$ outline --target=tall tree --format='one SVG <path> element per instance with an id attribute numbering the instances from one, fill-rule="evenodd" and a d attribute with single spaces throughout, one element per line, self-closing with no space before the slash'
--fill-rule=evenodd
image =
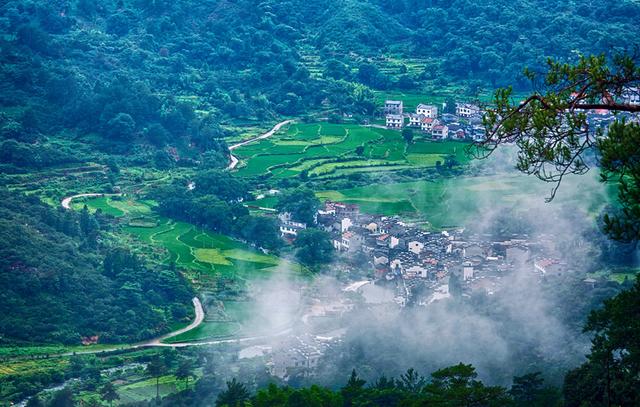
<path id="1" fill-rule="evenodd" d="M 357 374 L 355 369 L 353 369 L 349 378 L 346 384 L 340 391 L 343 397 L 344 401 L 344 406 L 348 407 L 354 405 L 354 401 L 361 395 L 364 393 L 364 386 L 366 383 L 366 381 L 360 378 Z"/>
<path id="2" fill-rule="evenodd" d="M 296 258 L 302 263 L 308 266 L 315 267 L 321 264 L 325 264 L 330 263 L 333 259 L 333 253 L 334 249 L 331 243 L 329 234 L 321 230 L 313 228 L 309 228 L 299 232 L 294 244 L 297 249 Z"/>
<path id="3" fill-rule="evenodd" d="M 619 406 L 640 405 L 640 322 L 638 318 L 640 314 L 640 278 L 631 289 L 623 292 L 605 302 L 603 308 L 591 311 L 584 331 L 593 333 L 592 347 L 585 363 L 578 368 L 569 372 L 566 377 L 563 390 L 567 407 L 590 405 Z"/>
<path id="4" fill-rule="evenodd" d="M 243 383 L 237 381 L 235 377 L 231 380 L 226 382 L 227 389 L 220 393 L 217 398 L 216 403 L 216 407 L 236 407 L 241 406 L 251 397 L 246 387 Z"/>
<path id="5" fill-rule="evenodd" d="M 405 127 L 402 131 L 402 136 L 405 141 L 407 144 L 411 144 L 413 140 L 414 136 L 413 131 L 411 128 Z"/>
<path id="6" fill-rule="evenodd" d="M 65 387 L 65 388 L 55 393 L 52 398 L 48 405 L 50 407 L 74 407 L 75 404 L 74 395 L 70 388 Z"/>
<path id="7" fill-rule="evenodd" d="M 113 401 L 121 399 L 113 383 L 109 381 L 103 386 L 100 390 L 101 399 L 108 402 L 111 407 L 113 405 Z"/>
<path id="8" fill-rule="evenodd" d="M 176 378 L 180 380 L 185 380 L 185 388 L 188 390 L 189 380 L 193 375 L 193 364 L 191 360 L 187 359 L 184 359 L 179 362 L 178 367 L 175 374 Z"/>
<path id="9" fill-rule="evenodd" d="M 279 198 L 276 208 L 281 212 L 289 212 L 295 221 L 306 223 L 308 225 L 314 225 L 317 211 L 320 206 L 320 202 L 311 189 L 303 188 L 299 188 L 289 191 L 283 192 Z"/>
<path id="10" fill-rule="evenodd" d="M 442 369 L 432 373 L 432 381 L 426 385 L 423 391 L 426 396 L 425 400 L 427 405 L 454 406 L 483 406 L 487 405 L 496 406 L 507 406 L 511 405 L 511 401 L 505 389 L 498 386 L 485 386 L 481 381 L 476 380 L 477 374 L 473 366 L 460 363 L 460 364 Z"/>
<path id="11" fill-rule="evenodd" d="M 158 355 L 154 355 L 154 356 L 149 362 L 146 369 L 147 374 L 156 379 L 156 403 L 158 404 L 160 403 L 159 388 L 159 381 L 160 377 L 166 372 L 166 367 L 162 359 Z"/>
<path id="12" fill-rule="evenodd" d="M 522 101 L 513 98 L 512 88 L 499 89 L 484 117 L 487 139 L 475 145 L 474 154 L 479 157 L 486 157 L 499 146 L 506 143 L 515 143 L 519 149 L 517 169 L 554 184 L 549 200 L 553 198 L 564 176 L 568 174 L 584 174 L 595 163 L 600 163 L 602 180 L 619 182 L 619 198 L 621 210 L 604 217 L 605 230 L 613 238 L 625 241 L 637 240 L 640 236 L 640 145 L 640 125 L 628 121 L 625 115 L 640 112 L 640 104 L 632 102 L 640 93 L 640 68 L 634 58 L 628 55 L 617 55 L 611 58 L 602 55 L 586 57 L 582 56 L 576 64 L 561 63 L 549 59 L 547 72 L 541 76 L 525 69 L 525 74 L 536 90 Z M 593 114 L 602 112 L 616 114 L 613 124 L 607 128 L 599 127 L 590 119 Z"/>

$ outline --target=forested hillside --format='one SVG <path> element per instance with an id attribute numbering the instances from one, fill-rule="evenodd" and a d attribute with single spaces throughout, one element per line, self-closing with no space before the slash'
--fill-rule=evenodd
<path id="1" fill-rule="evenodd" d="M 10 1 L 0 7 L 0 36 L 2 127 L 1 138 L 18 140 L 22 153 L 45 135 L 77 135 L 110 151 L 124 153 L 132 142 L 194 148 L 197 154 L 214 149 L 219 161 L 225 161 L 226 146 L 213 140 L 229 134 L 218 124 L 251 119 L 264 120 L 280 115 L 300 115 L 321 107 L 351 113 L 372 113 L 374 97 L 371 89 L 403 89 L 436 92 L 452 83 L 467 85 L 469 92 L 517 82 L 523 66 L 538 67 L 548 55 L 564 59 L 579 53 L 600 53 L 624 42 L 625 36 L 638 34 L 639 4 L 631 1 L 584 3 L 559 1 L 437 1 L 399 0 L 251 1 L 82 0 Z M 22 155 L 13 153 L 16 145 L 1 146 L 8 161 L 23 167 Z"/>
<path id="2" fill-rule="evenodd" d="M 0 284 L 3 288 L 0 297 L 0 312 L 3 317 L 0 321 L 0 343 L 12 343 L 16 341 L 79 344 L 82 338 L 97 335 L 99 342 L 137 341 L 168 331 L 171 324 L 189 319 L 191 290 L 182 276 L 171 268 L 150 270 L 124 248 L 105 247 L 100 229 L 101 213 L 94 216 L 85 211 L 78 213 L 54 209 L 33 197 L 26 197 L 0 190 Z"/>

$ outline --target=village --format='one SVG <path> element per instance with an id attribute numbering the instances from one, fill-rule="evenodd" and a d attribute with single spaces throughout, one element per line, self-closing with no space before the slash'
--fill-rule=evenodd
<path id="1" fill-rule="evenodd" d="M 484 140 L 486 136 L 486 131 L 483 125 L 483 109 L 478 104 L 465 102 L 455 102 L 455 114 L 440 112 L 438 106 L 421 103 L 417 105 L 415 112 L 405 112 L 403 100 L 385 100 L 383 111 L 385 118 L 385 128 L 400 130 L 404 128 L 417 129 L 433 140 L 465 140 L 478 142 Z M 624 117 L 627 122 L 640 123 L 640 114 L 635 113 L 619 112 L 615 114 L 611 110 L 601 109 L 584 111 L 590 128 L 594 130 L 599 129 L 605 131 L 617 118 Z M 620 98 L 620 103 L 631 105 L 640 105 L 640 91 L 634 87 L 624 89 Z M 577 92 L 571 96 L 577 97 Z"/>
<path id="2" fill-rule="evenodd" d="M 549 280 L 575 271 L 561 260 L 560 253 L 550 251 L 552 236 L 539 236 L 534 239 L 527 235 L 513 235 L 498 237 L 487 234 L 474 234 L 461 227 L 438 231 L 425 229 L 423 222 L 410 223 L 397 216 L 374 215 L 362 213 L 358 205 L 327 200 L 317 213 L 315 226 L 329 233 L 337 255 L 332 268 L 342 275 L 342 295 L 316 297 L 314 308 L 304 318 L 306 332 L 283 338 L 265 352 L 270 373 L 287 381 L 293 375 L 312 376 L 320 360 L 327 350 L 340 343 L 342 331 L 333 325 L 330 333 L 313 331 L 313 320 L 339 319 L 351 313 L 357 305 L 383 310 L 388 308 L 427 307 L 434 302 L 452 297 L 469 298 L 475 295 L 491 296 L 498 293 L 508 275 L 515 273 L 529 273 L 536 281 Z M 307 228 L 306 224 L 292 221 L 289 213 L 280 213 L 279 218 L 281 235 L 288 240 L 294 240 L 299 232 Z M 598 284 L 595 279 L 587 278 L 582 281 L 588 290 Z"/>
<path id="3" fill-rule="evenodd" d="M 409 113 L 405 112 L 403 100 L 386 100 L 384 104 L 385 126 L 390 129 L 401 129 L 406 127 L 422 131 L 434 140 L 443 140 L 447 139 L 480 141 L 484 139 L 485 130 L 482 124 L 482 110 L 478 105 L 470 103 L 456 103 L 455 114 L 447 113 L 440 114 L 437 105 L 418 104 L 415 113 Z"/>

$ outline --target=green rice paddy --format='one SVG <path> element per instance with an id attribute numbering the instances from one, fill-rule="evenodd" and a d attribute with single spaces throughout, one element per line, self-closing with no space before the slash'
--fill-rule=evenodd
<path id="1" fill-rule="evenodd" d="M 310 123 L 292 125 L 270 138 L 238 148 L 235 153 L 241 161 L 237 174 L 244 177 L 269 176 L 276 178 L 286 178 L 299 176 L 303 172 L 307 172 L 308 176 L 320 178 L 334 178 L 351 174 L 371 172 L 374 167 L 376 172 L 396 171 L 401 169 L 425 167 L 435 167 L 438 160 L 442 162 L 447 155 L 455 155 L 458 162 L 462 164 L 469 160 L 465 153 L 466 143 L 454 141 L 432 141 L 421 138 L 417 129 L 414 143 L 407 145 L 399 131 L 373 127 L 366 127 L 352 124 Z M 363 149 L 362 155 L 357 155 L 355 151 L 360 145 Z"/>

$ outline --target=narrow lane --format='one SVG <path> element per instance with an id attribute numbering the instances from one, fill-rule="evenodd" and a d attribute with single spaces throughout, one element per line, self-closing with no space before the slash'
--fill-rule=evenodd
<path id="1" fill-rule="evenodd" d="M 275 125 L 272 129 L 265 133 L 256 137 L 241 142 L 233 145 L 229 147 L 230 152 L 242 146 L 270 137 L 274 134 L 284 126 L 288 124 L 293 122 L 293 120 L 285 120 Z M 232 170 L 238 165 L 239 161 L 237 157 L 230 153 L 230 163 L 227 168 L 227 170 Z"/>

